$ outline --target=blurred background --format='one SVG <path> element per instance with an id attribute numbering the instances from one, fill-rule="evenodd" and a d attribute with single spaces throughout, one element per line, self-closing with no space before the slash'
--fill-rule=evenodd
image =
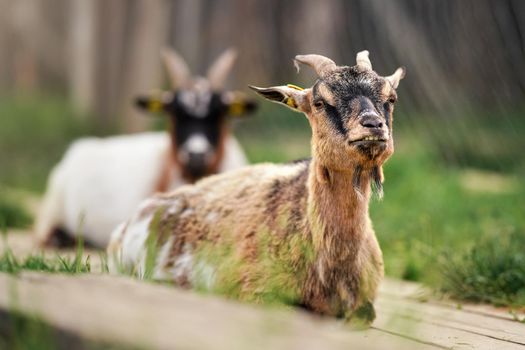
<path id="1" fill-rule="evenodd" d="M 162 121 L 134 110 L 131 101 L 135 94 L 169 86 L 159 55 L 160 47 L 171 45 L 188 61 L 194 73 L 204 74 L 208 65 L 227 47 L 236 47 L 240 55 L 228 86 L 246 91 L 248 83 L 261 86 L 289 83 L 310 87 L 316 76 L 307 68 L 297 74 L 291 60 L 298 53 L 320 53 L 343 65 L 354 65 L 356 52 L 368 48 L 375 71 L 389 76 L 399 66 L 406 66 L 407 75 L 400 85 L 395 115 L 396 153 L 386 166 L 385 199 L 373 201 L 371 213 L 385 256 L 388 275 L 427 282 L 447 291 L 456 290 L 473 299 L 525 303 L 525 255 L 525 203 L 525 137 L 525 2 L 517 0 L 453 0 L 431 1 L 409 0 L 263 0 L 111 0 L 0 0 L 0 219 L 4 228 L 29 227 L 32 218 L 19 202 L 23 192 L 42 194 L 49 170 L 59 160 L 70 141 L 83 135 L 104 135 L 133 132 L 162 127 Z M 285 161 L 309 155 L 309 128 L 305 117 L 261 100 L 258 114 L 237 122 L 236 131 L 252 162 Z M 471 290 L 462 285 L 465 278 L 473 280 Z M 485 293 L 480 286 L 505 293 Z M 490 285 L 496 279 L 499 286 Z"/>

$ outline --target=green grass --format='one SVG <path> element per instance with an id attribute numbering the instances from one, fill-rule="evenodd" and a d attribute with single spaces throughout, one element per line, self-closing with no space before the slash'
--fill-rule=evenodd
<path id="1" fill-rule="evenodd" d="M 30 226 L 32 222 L 31 216 L 20 200 L 13 195 L 8 193 L 0 187 L 0 228 L 26 228 Z"/>
<path id="2" fill-rule="evenodd" d="M 446 165 L 439 161 L 438 157 L 421 143 L 412 141 L 401 148 L 385 167 L 385 198 L 382 202 L 374 201 L 371 206 L 371 216 L 385 256 L 387 274 L 414 280 L 418 280 L 433 284 L 441 284 L 441 277 L 436 264 L 443 251 L 465 249 L 471 244 L 489 235 L 502 234 L 513 230 L 525 232 L 525 218 L 523 211 L 525 207 L 525 188 L 522 182 L 509 180 L 513 188 L 508 192 L 488 192 L 486 188 L 471 189 L 465 183 L 464 170 Z"/>
<path id="3" fill-rule="evenodd" d="M 244 120 L 240 121 L 236 127 L 236 135 L 249 157 L 249 160 L 253 163 L 266 162 L 286 162 L 293 160 L 310 156 L 310 128 L 307 120 L 305 116 L 282 107 L 266 103 L 261 105 L 259 112 L 256 115 L 248 117 Z"/>
<path id="4" fill-rule="evenodd" d="M 3 349 L 29 350 L 38 349 L 46 350 L 59 349 L 57 341 L 53 335 L 53 329 L 46 323 L 35 317 L 28 317 L 17 311 L 12 311 L 9 313 L 4 313 L 0 315 L 0 348 Z"/>
<path id="5" fill-rule="evenodd" d="M 442 120 L 431 118 L 425 118 L 430 120 L 424 134 L 430 147 L 435 150 L 441 161 L 447 164 L 459 167 L 468 167 L 510 174 L 515 173 L 525 173 L 525 159 L 521 151 L 525 148 L 525 140 L 522 135 L 525 128 L 524 108 L 512 111 L 508 110 L 482 111 L 457 116 L 457 120 L 448 120 L 446 125 Z"/>
<path id="6" fill-rule="evenodd" d="M 79 239 L 77 245 L 74 257 L 72 258 L 62 256 L 57 253 L 53 258 L 46 257 L 43 253 L 29 255 L 23 258 L 17 258 L 7 244 L 7 233 L 3 232 L 4 246 L 4 250 L 0 258 L 0 272 L 12 274 L 17 274 L 23 271 L 34 271 L 50 273 L 65 273 L 70 274 L 87 273 L 91 272 L 90 257 L 88 256 L 84 258 L 84 244 L 82 239 Z"/>
<path id="7" fill-rule="evenodd" d="M 410 280 L 421 281 L 461 299 L 475 300 L 510 305 L 525 305 L 524 292 L 525 270 L 517 268 L 517 264 L 523 264 L 523 256 L 519 250 L 525 247 L 525 184 L 518 178 L 523 178 L 520 173 L 508 174 L 496 174 L 459 168 L 443 162 L 438 152 L 434 152 L 423 142 L 412 139 L 406 140 L 410 135 L 402 134 L 397 136 L 401 146 L 385 167 L 385 198 L 382 202 L 374 201 L 371 206 L 371 215 L 385 258 L 386 273 L 391 276 L 399 277 Z M 489 270 L 487 265 L 480 265 L 481 259 L 493 258 L 487 261 L 496 262 L 496 252 L 500 259 Z M 499 238 L 501 246 L 495 249 Z M 502 276 L 495 280 L 494 275 Z M 482 288 L 483 280 L 487 285 Z M 475 297 L 475 288 L 479 288 Z"/>
<path id="8" fill-rule="evenodd" d="M 20 97 L 5 95 L 0 98 L 0 160 L 0 184 L 10 187 L 17 187 L 33 191 L 43 191 L 49 170 L 61 157 L 68 144 L 78 136 L 88 134 L 94 130 L 91 124 L 83 121 L 81 116 L 60 96 L 43 96 L 37 95 Z"/>
<path id="9" fill-rule="evenodd" d="M 42 254 L 30 255 L 22 259 L 16 257 L 10 249 L 6 249 L 0 257 L 0 272 L 10 273 L 11 274 L 17 274 L 23 271 L 35 271 L 51 273 L 66 273 L 70 274 L 89 273 L 91 269 L 89 256 L 84 259 L 82 256 L 78 256 L 72 259 L 58 255 L 53 258 L 46 257 Z"/>
<path id="10" fill-rule="evenodd" d="M 20 188 L 34 192 L 43 192 L 49 172 L 53 166 L 58 162 L 70 142 L 81 135 L 92 134 L 94 130 L 94 122 L 88 122 L 69 105 L 63 97 L 52 95 L 41 95 L 23 96 L 2 95 L 0 101 L 0 227 L 19 228 L 26 228 L 31 224 L 32 218 L 22 205 L 19 199 L 8 193 L 7 188 Z"/>
<path id="11" fill-rule="evenodd" d="M 38 316 L 25 314 L 16 310 L 10 310 L 10 313 L 0 311 L 0 349 L 25 350 L 37 350 L 80 349 L 99 350 L 140 349 L 142 348 L 137 346 L 131 347 L 117 344 L 113 344 L 85 339 L 74 333 L 61 330 L 46 322 Z"/>
<path id="12" fill-rule="evenodd" d="M 495 235 L 484 237 L 469 248 L 458 253 L 450 250 L 443 254 L 440 264 L 443 277 L 441 287 L 443 291 L 457 298 L 478 302 L 488 302 L 498 305 L 525 306 L 525 231 L 515 231 L 513 232 L 502 232 Z"/>

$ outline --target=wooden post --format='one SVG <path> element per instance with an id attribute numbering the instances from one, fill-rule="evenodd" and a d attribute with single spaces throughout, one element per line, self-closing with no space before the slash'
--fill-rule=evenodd
<path id="1" fill-rule="evenodd" d="M 161 47 L 166 43 L 168 18 L 167 3 L 163 0 L 139 0 L 134 3 L 133 14 L 135 21 L 130 27 L 129 40 L 126 55 L 123 60 L 125 63 L 124 67 L 122 89 L 120 110 L 123 114 L 122 124 L 124 130 L 128 132 L 135 132 L 145 130 L 149 120 L 133 106 L 132 101 L 137 94 L 148 92 L 153 89 L 160 89 L 161 79 L 161 66 L 160 53 Z"/>
<path id="2" fill-rule="evenodd" d="M 83 113 L 77 113 L 77 115 L 86 115 L 85 112 L 94 112 L 96 101 L 96 62 L 95 58 L 96 52 L 96 18 L 95 20 L 97 1 L 71 0 L 70 7 L 70 16 L 69 54 L 69 81 L 71 98 L 74 106 Z"/>

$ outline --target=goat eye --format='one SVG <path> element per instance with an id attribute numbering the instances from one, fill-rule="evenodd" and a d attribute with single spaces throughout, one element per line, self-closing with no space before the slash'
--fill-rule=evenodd
<path id="1" fill-rule="evenodd" d="M 318 100 L 314 102 L 314 106 L 319 109 L 320 107 L 321 109 L 324 105 L 324 102 L 322 100 Z"/>
<path id="2" fill-rule="evenodd" d="M 396 98 L 392 96 L 392 97 L 389 98 L 388 102 L 392 104 L 394 104 L 396 102 Z"/>

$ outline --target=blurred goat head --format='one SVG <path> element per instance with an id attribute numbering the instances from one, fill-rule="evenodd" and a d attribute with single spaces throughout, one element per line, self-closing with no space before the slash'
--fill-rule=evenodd
<path id="1" fill-rule="evenodd" d="M 183 175 L 188 181 L 193 182 L 204 176 L 217 172 L 224 153 L 224 143 L 229 131 L 228 117 L 239 117 L 252 112 L 257 108 L 256 102 L 238 91 L 224 91 L 224 85 L 234 63 L 237 55 L 233 49 L 226 50 L 210 67 L 205 78 L 197 76 L 192 77 L 185 61 L 172 49 L 163 49 L 161 55 L 167 70 L 172 90 L 136 97 L 136 106 L 151 112 L 162 112 L 170 118 L 170 131 L 174 160 L 181 167 Z"/>

